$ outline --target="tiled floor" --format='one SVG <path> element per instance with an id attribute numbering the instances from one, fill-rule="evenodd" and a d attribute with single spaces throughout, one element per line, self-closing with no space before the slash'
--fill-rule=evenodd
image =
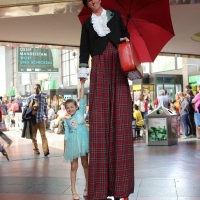
<path id="1" fill-rule="evenodd" d="M 50 148 L 50 153 L 49 157 L 44 157 L 41 148 L 41 141 L 38 133 L 38 142 L 40 145 L 41 155 L 33 155 L 31 141 L 32 140 L 22 139 L 19 132 L 9 131 L 11 132 L 4 132 L 14 141 L 11 147 L 6 149 L 10 159 L 10 163 L 0 154 L 0 200 L 72 200 L 70 185 L 70 164 L 63 162 L 63 135 L 47 134 Z M 180 139 L 178 145 L 168 146 L 146 146 L 145 140 L 135 141 L 134 147 L 135 153 L 135 192 L 129 196 L 129 200 L 200 200 L 200 140 L 192 139 Z M 80 166 L 78 170 L 77 179 L 77 192 L 81 195 L 81 199 L 87 199 L 82 197 L 85 181 L 82 167 Z M 1 137 L 0 142 L 2 142 Z"/>

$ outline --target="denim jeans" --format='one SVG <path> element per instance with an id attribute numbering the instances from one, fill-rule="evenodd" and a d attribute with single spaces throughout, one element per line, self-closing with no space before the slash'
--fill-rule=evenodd
<path id="1" fill-rule="evenodd" d="M 185 134 L 183 135 L 188 136 L 188 127 L 189 125 L 188 114 L 185 114 L 181 116 L 182 121 L 184 128 L 184 130 Z"/>

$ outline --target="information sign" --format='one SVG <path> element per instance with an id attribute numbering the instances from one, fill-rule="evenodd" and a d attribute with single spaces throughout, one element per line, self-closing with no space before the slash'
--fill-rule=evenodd
<path id="1" fill-rule="evenodd" d="M 60 50 L 56 49 L 51 49 L 31 48 L 25 48 L 19 47 L 17 51 L 18 51 L 18 72 L 37 72 L 35 73 L 42 72 L 57 72 L 59 71 L 60 59 Z"/>

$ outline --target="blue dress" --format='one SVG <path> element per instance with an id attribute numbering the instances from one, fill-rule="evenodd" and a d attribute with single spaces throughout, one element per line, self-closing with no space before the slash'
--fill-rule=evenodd
<path id="1" fill-rule="evenodd" d="M 89 154 L 89 134 L 88 129 L 85 124 L 84 116 L 85 108 L 85 103 L 84 99 L 80 99 L 79 108 L 74 115 L 70 118 L 65 120 L 65 133 L 64 140 L 68 141 L 67 142 L 66 148 L 65 150 L 64 157 L 65 161 L 69 161 L 71 162 L 75 159 L 81 156 L 85 156 L 88 152 Z"/>

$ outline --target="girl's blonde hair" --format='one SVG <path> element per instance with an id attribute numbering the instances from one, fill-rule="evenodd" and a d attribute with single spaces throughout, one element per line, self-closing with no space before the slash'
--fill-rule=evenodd
<path id="1" fill-rule="evenodd" d="M 185 97 L 187 95 L 183 92 L 180 92 L 178 95 L 182 97 Z"/>

